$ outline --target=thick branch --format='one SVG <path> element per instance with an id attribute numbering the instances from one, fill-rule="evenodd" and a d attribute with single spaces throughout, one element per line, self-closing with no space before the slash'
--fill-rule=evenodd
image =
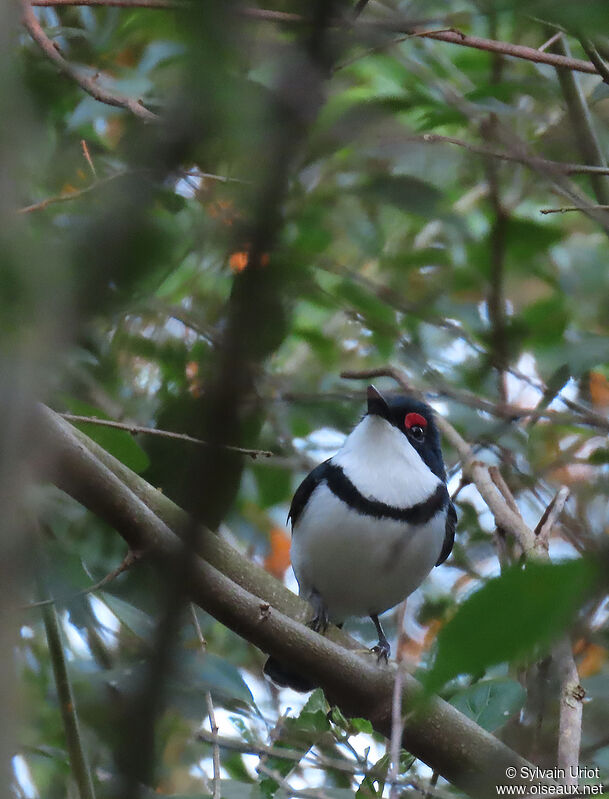
<path id="1" fill-rule="evenodd" d="M 225 625 L 270 654 L 288 662 L 295 662 L 322 686 L 328 697 L 348 715 L 368 717 L 377 731 L 389 737 L 391 725 L 391 705 L 394 671 L 378 667 L 374 659 L 356 654 L 347 647 L 358 648 L 357 643 L 339 631 L 333 631 L 331 638 L 318 635 L 296 620 L 306 613 L 306 604 L 288 591 L 283 585 L 235 552 L 217 537 L 209 533 L 202 539 L 202 550 L 209 559 L 195 558 L 188 588 L 193 600 Z M 167 566 L 167 559 L 179 557 L 182 547 L 179 537 L 165 524 L 169 517 L 182 520 L 184 514 L 165 498 L 160 503 L 159 494 L 83 435 L 79 434 L 50 410 L 40 406 L 36 416 L 39 437 L 48 454 L 45 472 L 56 484 L 113 526 L 133 548 L 145 548 L 153 559 L 159 559 Z M 495 793 L 495 786 L 504 781 L 506 768 L 512 765 L 520 774 L 520 768 L 528 764 L 514 752 L 442 700 L 435 699 L 422 710 L 416 709 L 421 686 L 409 675 L 404 673 L 404 705 L 411 711 L 402 744 L 447 779 L 473 796 L 485 798 Z M 261 586 L 262 591 L 256 596 L 211 564 L 230 561 L 229 569 L 235 575 L 242 574 L 244 583 Z M 142 500 L 143 496 L 165 508 L 163 521 Z M 127 475 L 138 488 L 139 497 L 117 475 Z M 275 600 L 272 608 L 266 598 L 271 594 Z"/>

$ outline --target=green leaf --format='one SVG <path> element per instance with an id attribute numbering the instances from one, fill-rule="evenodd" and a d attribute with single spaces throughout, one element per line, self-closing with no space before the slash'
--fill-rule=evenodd
<path id="1" fill-rule="evenodd" d="M 136 473 L 141 473 L 149 467 L 149 459 L 145 452 L 127 431 L 92 423 L 74 422 L 74 426 L 81 431 L 129 468 Z M 104 420 L 110 420 L 109 416 L 96 407 L 70 396 L 62 395 L 61 399 L 64 405 L 69 412 L 75 415 L 94 417 Z"/>
<path id="2" fill-rule="evenodd" d="M 593 591 L 597 576 L 595 565 L 583 559 L 557 564 L 528 563 L 524 569 L 514 565 L 500 576 L 489 581 L 465 601 L 438 635 L 436 658 L 424 681 L 427 692 L 436 692 L 449 680 L 461 674 L 479 674 L 492 665 L 506 661 L 520 660 L 547 644 L 565 629 L 572 620 L 584 600 Z"/>
<path id="3" fill-rule="evenodd" d="M 426 217 L 438 215 L 438 208 L 442 199 L 442 193 L 433 186 L 417 178 L 409 176 L 381 176 L 372 179 L 359 190 L 366 196 L 377 201 L 388 203 L 410 213 Z"/>
<path id="4" fill-rule="evenodd" d="M 502 726 L 508 719 L 522 707 L 526 698 L 526 693 L 522 686 L 516 681 L 508 679 L 483 680 L 460 692 L 450 700 L 451 704 L 482 727 L 491 732 Z"/>
<path id="5" fill-rule="evenodd" d="M 368 719 L 360 718 L 353 718 L 349 720 L 350 727 L 357 733 L 361 733 L 372 734 L 373 730 L 373 727 L 371 723 Z"/>
<path id="6" fill-rule="evenodd" d="M 288 470 L 270 466 L 261 461 L 253 471 L 258 489 L 259 504 L 261 508 L 268 508 L 281 502 L 289 501 L 291 490 L 291 476 Z"/>

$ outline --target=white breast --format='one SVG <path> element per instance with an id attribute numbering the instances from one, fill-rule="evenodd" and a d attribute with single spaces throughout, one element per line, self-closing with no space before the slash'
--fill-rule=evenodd
<path id="1" fill-rule="evenodd" d="M 367 415 L 355 428 L 348 437 L 340 451 L 332 459 L 333 463 L 342 467 L 345 474 L 364 496 L 400 508 L 409 507 L 425 500 L 434 492 L 441 481 L 426 465 L 403 433 L 379 416 Z"/>
<path id="2" fill-rule="evenodd" d="M 294 528 L 291 553 L 293 568 L 299 583 L 301 595 L 308 597 L 314 588 L 321 596 L 332 620 L 340 621 L 348 617 L 380 613 L 396 605 L 416 589 L 434 566 L 441 552 L 445 533 L 446 508 L 438 512 L 426 525 L 414 527 L 403 522 L 360 515 L 334 496 L 323 482 L 315 490 Z M 386 490 L 379 498 L 386 502 L 391 499 L 391 487 L 386 480 Z"/>

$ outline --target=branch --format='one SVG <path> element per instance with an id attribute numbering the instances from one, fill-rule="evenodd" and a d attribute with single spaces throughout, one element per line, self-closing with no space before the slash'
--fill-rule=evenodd
<path id="1" fill-rule="evenodd" d="M 469 142 L 453 137 L 430 133 L 426 133 L 419 136 L 407 136 L 406 141 L 421 141 L 427 143 L 446 143 L 461 147 L 473 153 L 506 161 L 518 163 L 540 169 L 551 169 L 567 175 L 574 174 L 609 175 L 609 167 L 603 166 L 562 162 L 535 156 L 529 156 L 524 153 L 508 152 L 494 149 L 490 147 Z"/>
<path id="2" fill-rule="evenodd" d="M 25 214 L 42 210 L 53 204 L 67 202 L 78 198 L 85 195 L 103 185 L 126 175 L 126 172 L 118 172 L 106 177 L 95 181 L 84 188 L 66 192 L 60 194 L 55 196 L 46 198 L 39 202 L 18 209 L 16 213 Z"/>
<path id="3" fill-rule="evenodd" d="M 540 213 L 543 215 L 553 214 L 558 213 L 563 214 L 567 212 L 580 211 L 585 211 L 586 209 L 576 206 L 564 206 L 566 207 L 540 209 Z M 596 204 L 589 207 L 592 208 L 602 210 L 609 210 L 609 205 Z M 609 174 L 609 168 L 605 171 L 603 167 L 603 171 L 598 174 Z"/>
<path id="4" fill-rule="evenodd" d="M 577 76 L 571 72 L 560 70 L 557 74 L 567 106 L 568 113 L 575 136 L 577 145 L 584 160 L 592 165 L 606 167 L 607 165 L 594 125 L 587 99 Z M 596 175 L 591 175 L 590 180 L 597 203 L 604 205 L 609 204 L 609 186 L 606 180 Z M 556 42 L 555 47 L 560 53 L 570 57 L 569 45 L 564 37 Z"/>
<path id="5" fill-rule="evenodd" d="M 598 75 L 595 65 L 588 61 L 560 55 L 525 46 L 467 35 L 455 29 L 438 31 L 422 31 L 414 29 L 412 22 L 401 22 L 397 20 L 371 20 L 365 19 L 352 23 L 354 28 L 408 34 L 509 56 L 536 63 L 546 64 L 562 69 Z M 60 6 L 64 5 L 85 6 L 107 6 L 157 8 L 172 8 L 179 7 L 178 3 L 161 0 L 32 0 L 32 5 L 43 6 Z M 292 24 L 309 24 L 309 18 L 300 14 L 257 8 L 244 8 L 239 12 L 247 18 L 263 21 Z M 334 20 L 334 27 L 344 27 L 345 20 Z"/>
<path id="6" fill-rule="evenodd" d="M 126 431 L 132 434 L 146 434 L 166 438 L 188 442 L 203 446 L 214 446 L 205 441 L 198 439 L 187 434 L 169 431 L 126 423 L 92 417 L 71 414 L 69 413 L 59 413 L 60 416 L 70 422 L 92 424 L 114 428 Z M 246 455 L 254 459 L 258 457 L 263 457 L 268 458 L 273 457 L 274 453 L 270 451 L 238 447 L 233 445 L 224 444 L 221 448 L 227 450 Z"/>
<path id="7" fill-rule="evenodd" d="M 169 9 L 179 7 L 181 4 L 172 0 L 32 0 L 31 5 L 41 7 L 72 6 L 76 6 L 136 8 Z"/>
<path id="8" fill-rule="evenodd" d="M 95 799 L 95 795 L 89 765 L 85 753 L 78 720 L 73 692 L 67 669 L 59 624 L 55 607 L 47 605 L 43 609 L 43 619 L 56 686 L 62 720 L 64 728 L 69 759 L 74 779 L 77 786 L 80 799 Z"/>
<path id="9" fill-rule="evenodd" d="M 22 18 L 22 23 L 43 52 L 59 69 L 62 73 L 76 82 L 81 88 L 95 99 L 108 105 L 128 110 L 136 116 L 148 122 L 158 121 L 159 117 L 148 109 L 138 100 L 134 100 L 117 93 L 110 92 L 98 85 L 94 77 L 88 77 L 70 63 L 59 53 L 54 44 L 45 33 L 32 10 L 29 0 L 22 0 L 23 13 Z"/>
<path id="10" fill-rule="evenodd" d="M 276 658 L 297 664 L 322 686 L 330 702 L 337 704 L 346 715 L 367 717 L 377 731 L 388 737 L 391 729 L 391 705 L 394 674 L 391 668 L 379 668 L 374 659 L 353 652 L 362 645 L 334 627 L 324 638 L 296 620 L 307 617 L 308 605 L 216 536 L 201 532 L 200 551 L 205 558 L 195 557 L 188 588 L 193 601 L 237 633 Z M 184 512 L 44 406 L 39 406 L 35 418 L 39 439 L 48 454 L 44 471 L 56 484 L 115 528 L 132 548 L 144 549 L 164 567 L 183 552 L 181 541 L 166 523 L 183 523 Z M 504 783 L 506 767 L 511 766 L 518 771 L 529 764 L 504 744 L 440 699 L 433 699 L 421 712 L 417 712 L 421 688 L 415 679 L 404 672 L 403 704 L 412 711 L 403 738 L 403 746 L 460 788 L 481 799 L 494 794 L 496 785 Z M 253 594 L 249 588 L 260 588 Z"/>

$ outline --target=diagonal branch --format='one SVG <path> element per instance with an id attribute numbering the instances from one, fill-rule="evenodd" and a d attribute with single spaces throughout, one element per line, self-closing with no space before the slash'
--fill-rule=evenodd
<path id="1" fill-rule="evenodd" d="M 87 76 L 65 59 L 56 48 L 54 44 L 44 31 L 37 19 L 28 0 L 22 0 L 23 13 L 22 18 L 22 23 L 33 39 L 43 52 L 59 69 L 62 73 L 77 83 L 81 88 L 95 99 L 111 106 L 125 109 L 147 122 L 158 121 L 159 117 L 144 106 L 141 101 L 132 99 L 117 93 L 111 92 L 98 85 L 94 77 Z"/>
<path id="2" fill-rule="evenodd" d="M 359 20 L 352 23 L 354 27 L 363 30 L 371 30 L 410 34 L 480 50 L 501 54 L 537 63 L 547 64 L 562 69 L 593 74 L 598 74 L 597 68 L 592 62 L 547 52 L 530 47 L 468 35 L 456 29 L 437 31 L 421 31 L 415 29 L 412 22 L 403 22 L 389 18 L 381 20 Z M 172 8 L 179 7 L 179 3 L 162 0 L 32 0 L 32 5 L 47 7 L 69 5 L 159 8 Z M 305 15 L 259 8 L 243 8 L 240 13 L 250 19 L 286 24 L 307 24 L 311 21 Z M 344 26 L 345 20 L 335 20 L 334 25 L 338 27 Z"/>
<path id="3" fill-rule="evenodd" d="M 330 637 L 320 636 L 296 620 L 306 614 L 306 603 L 210 532 L 200 542 L 207 559 L 195 556 L 187 590 L 195 602 L 221 622 L 268 653 L 287 662 L 296 662 L 324 689 L 330 701 L 338 705 L 346 715 L 367 717 L 379 733 L 390 736 L 394 670 L 379 668 L 374 659 L 353 652 L 361 645 L 340 631 L 333 630 Z M 41 406 L 34 417 L 40 440 L 47 453 L 45 474 L 64 490 L 113 526 L 132 548 L 144 549 L 165 568 L 182 553 L 182 543 L 166 522 L 171 516 L 177 523 L 184 513 L 82 434 L 78 434 L 56 414 Z M 471 796 L 487 799 L 504 780 L 506 768 L 513 767 L 519 775 L 522 767 L 533 767 L 504 744 L 440 699 L 433 699 L 423 710 L 419 709 L 420 684 L 406 672 L 403 676 L 403 704 L 411 713 L 403 737 L 403 746 Z M 142 499 L 147 499 L 166 518 L 160 518 Z M 259 585 L 260 593 L 254 594 L 236 580 L 253 587 Z M 227 567 L 224 572 L 214 566 L 223 561 Z M 273 606 L 266 600 L 273 595 Z"/>

